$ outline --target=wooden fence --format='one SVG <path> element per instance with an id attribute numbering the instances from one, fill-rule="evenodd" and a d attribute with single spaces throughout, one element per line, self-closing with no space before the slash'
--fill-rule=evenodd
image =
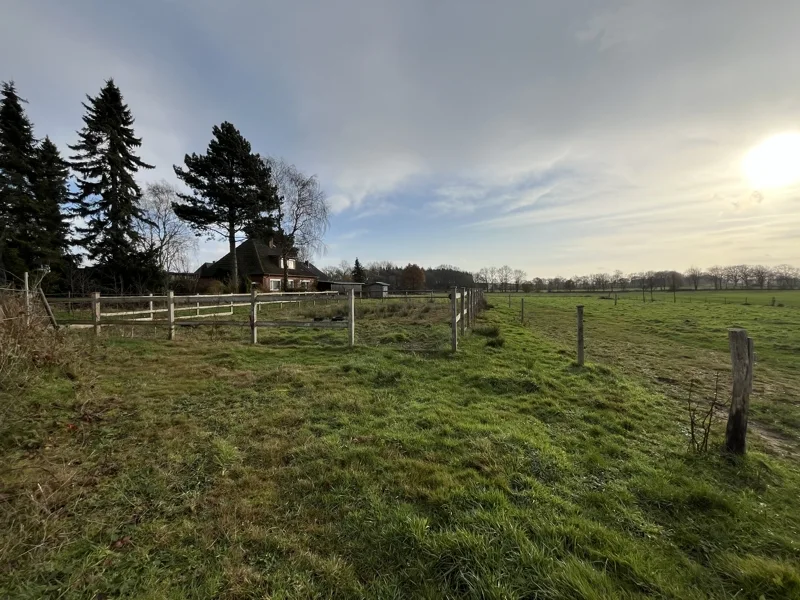
<path id="1" fill-rule="evenodd" d="M 462 337 L 466 334 L 466 329 L 473 327 L 482 302 L 483 294 L 483 290 L 453 287 L 450 294 L 451 306 L 451 348 L 453 353 L 457 352 L 458 344 L 459 330 Z"/>
<path id="2" fill-rule="evenodd" d="M 255 289 L 249 294 L 199 295 L 176 296 L 171 290 L 167 295 L 125 296 L 102 296 L 98 291 L 85 298 L 48 298 L 49 304 L 89 304 L 91 308 L 91 319 L 61 318 L 59 324 L 69 326 L 92 326 L 96 335 L 106 325 L 165 325 L 168 330 L 168 339 L 175 339 L 176 325 L 195 327 L 210 324 L 217 326 L 242 326 L 248 324 L 251 330 L 251 343 L 258 343 L 258 328 L 348 328 L 349 346 L 354 346 L 355 330 L 354 293 L 351 289 L 348 296 L 348 318 L 344 320 L 284 321 L 258 321 L 259 306 L 292 303 L 329 302 L 339 294 L 334 292 L 260 293 Z M 250 307 L 248 322 L 233 320 L 215 320 L 210 322 L 201 320 L 209 317 L 232 316 L 235 307 Z M 114 304 L 132 304 L 147 307 L 102 312 L 102 308 Z M 166 303 L 166 308 L 156 308 L 154 303 Z M 184 315 L 175 314 L 192 310 L 194 314 Z M 167 319 L 157 319 L 155 315 L 164 315 Z M 204 312 L 212 308 L 215 312 Z"/>

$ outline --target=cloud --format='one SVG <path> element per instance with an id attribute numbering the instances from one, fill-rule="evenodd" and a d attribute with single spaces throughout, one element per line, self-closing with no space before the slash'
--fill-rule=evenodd
<path id="1" fill-rule="evenodd" d="M 601 263 L 633 268 L 646 261 L 680 264 L 755 260 L 754 254 L 725 243 L 718 233 L 731 216 L 780 217 L 787 227 L 797 226 L 797 189 L 765 194 L 761 202 L 741 176 L 741 160 L 747 150 L 769 134 L 795 129 L 800 98 L 800 41 L 794 29 L 800 17 L 800 2 L 775 0 L 768 7 L 744 0 L 685 2 L 575 0 L 571 2 L 441 0 L 264 3 L 253 0 L 142 0 L 136 3 L 36 0 L 6 8 L 0 27 L 1 78 L 16 78 L 39 134 L 50 133 L 63 149 L 80 126 L 82 94 L 98 92 L 104 78 L 114 75 L 135 115 L 137 133 L 145 139 L 141 156 L 159 167 L 142 179 L 172 178 L 171 165 L 181 161 L 184 153 L 205 150 L 212 125 L 230 119 L 262 153 L 283 155 L 321 179 L 333 206 L 332 239 L 355 226 L 384 232 L 378 244 L 367 236 L 341 240 L 338 252 L 367 257 L 407 256 L 476 268 L 488 263 L 514 262 L 532 273 Z M 761 242 L 775 229 L 754 226 L 739 233 L 762 254 L 800 259 L 790 240 L 780 237 Z M 463 233 L 481 231 L 467 251 L 456 254 L 450 249 Z M 670 244 L 648 243 L 648 239 L 670 239 Z"/>

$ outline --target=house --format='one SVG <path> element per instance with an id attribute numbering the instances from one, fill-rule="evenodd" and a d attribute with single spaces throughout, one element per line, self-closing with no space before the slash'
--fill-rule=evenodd
<path id="1" fill-rule="evenodd" d="M 356 295 L 361 295 L 362 291 L 362 282 L 344 281 L 335 281 L 319 280 L 317 283 L 317 291 L 335 291 L 341 293 L 348 294 L 351 289 L 355 291 Z"/>
<path id="2" fill-rule="evenodd" d="M 389 284 L 384 282 L 379 282 L 374 282 L 368 283 L 363 286 L 366 297 L 373 298 L 383 298 L 388 297 L 388 292 Z"/>
<path id="3" fill-rule="evenodd" d="M 238 246 L 235 251 L 238 262 L 238 270 L 240 278 L 245 278 L 262 291 L 273 292 L 282 291 L 283 271 L 283 261 L 280 250 L 271 240 L 267 243 L 252 239 L 248 239 Z M 288 268 L 288 290 L 308 291 L 316 289 L 317 280 L 325 277 L 323 273 L 308 261 L 300 261 L 297 257 L 297 250 L 293 249 L 287 258 Z M 196 272 L 201 281 L 217 280 L 225 281 L 230 278 L 232 271 L 232 254 L 230 252 L 215 262 L 202 265 Z"/>

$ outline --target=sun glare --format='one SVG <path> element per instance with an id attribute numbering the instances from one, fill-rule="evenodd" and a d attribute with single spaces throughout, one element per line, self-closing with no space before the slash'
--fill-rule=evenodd
<path id="1" fill-rule="evenodd" d="M 749 151 L 742 162 L 745 175 L 754 189 L 760 190 L 787 186 L 800 181 L 800 133 L 784 133 L 769 138 Z"/>

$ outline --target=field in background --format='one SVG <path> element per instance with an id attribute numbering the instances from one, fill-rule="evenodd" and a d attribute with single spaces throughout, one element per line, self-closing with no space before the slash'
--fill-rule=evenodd
<path id="1" fill-rule="evenodd" d="M 786 307 L 800 308 L 800 290 L 745 290 L 741 289 L 733 290 L 715 290 L 701 289 L 697 291 L 683 289 L 676 292 L 654 290 L 651 298 L 651 291 L 645 291 L 644 298 L 641 289 L 629 290 L 602 291 L 590 292 L 583 290 L 568 292 L 545 292 L 526 294 L 511 292 L 512 296 L 548 297 L 552 298 L 567 297 L 584 297 L 597 298 L 603 296 L 612 298 L 616 295 L 620 301 L 644 302 L 695 303 L 734 304 L 772 305 L 774 298 L 775 305 L 782 304 Z M 503 292 L 491 292 L 495 296 L 502 296 Z"/>
<path id="2" fill-rule="evenodd" d="M 618 302 L 584 297 L 587 367 L 574 366 L 575 298 L 525 297 L 526 323 L 519 318 L 521 297 L 496 296 L 454 356 L 448 352 L 447 301 L 364 301 L 357 316 L 356 349 L 346 348 L 346 331 L 276 330 L 260 333 L 258 346 L 247 345 L 247 328 L 179 328 L 176 342 L 166 342 L 163 327 L 109 328 L 97 341 L 85 330 L 70 333 L 85 339 L 85 365 L 49 373 L 23 392 L 0 393 L 0 597 L 292 598 L 519 597 L 564 598 L 656 597 L 790 598 L 800 596 L 800 478 L 796 466 L 798 310 L 785 307 Z M 715 423 L 712 452 L 699 456 L 688 451 L 685 394 L 690 377 L 702 382 L 704 395 L 715 370 L 729 370 L 726 329 L 735 324 L 749 329 L 758 352 L 753 403 L 754 420 L 766 436 L 751 434 L 748 457 L 730 462 L 718 453 L 724 422 Z"/>

